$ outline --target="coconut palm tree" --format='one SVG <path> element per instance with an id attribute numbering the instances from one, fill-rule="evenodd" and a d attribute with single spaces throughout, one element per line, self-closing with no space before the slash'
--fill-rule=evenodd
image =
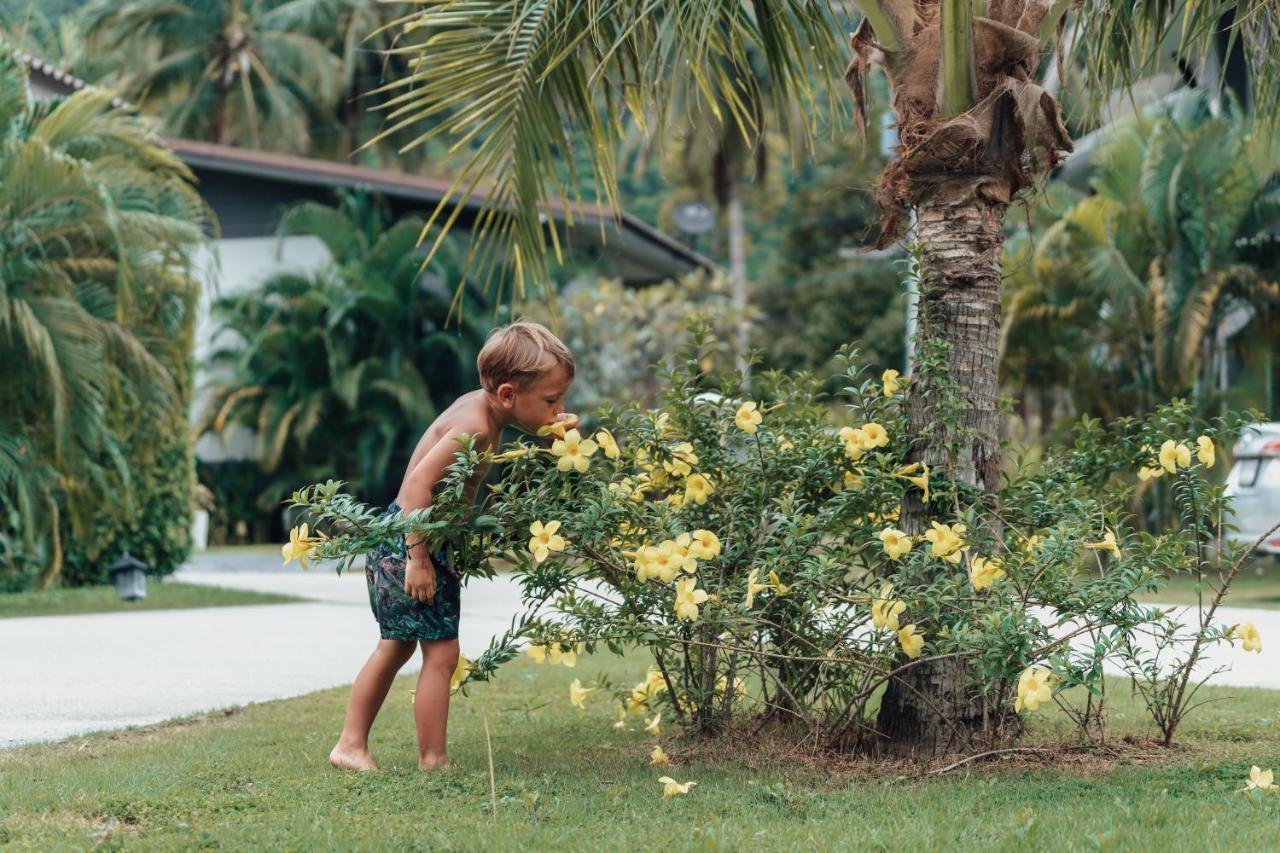
<path id="1" fill-rule="evenodd" d="M 82 528 L 90 515 L 126 510 L 131 497 L 121 438 L 112 421 L 121 410 L 115 401 L 125 395 L 158 415 L 184 412 L 183 381 L 165 368 L 189 357 L 176 332 L 193 307 L 198 287 L 187 271 L 187 252 L 202 241 L 206 212 L 185 166 L 159 145 L 151 123 L 110 107 L 111 94 L 89 89 L 57 101 L 30 101 L 23 67 L 7 54 L 0 54 L 0 247 L 0 404 L 0 540 L 6 542 L 8 585 L 18 570 L 17 550 L 42 569 L 41 584 L 46 586 L 58 579 L 64 548 L 59 534 L 66 513 Z M 101 501 L 103 493 L 116 493 L 118 500 Z"/>
<path id="2" fill-rule="evenodd" d="M 341 91 L 340 61 L 308 29 L 316 27 L 329 0 L 179 0 L 137 0 L 123 4 L 109 0 L 95 0 L 82 14 L 84 36 L 116 61 L 112 79 L 94 81 L 119 85 L 143 110 L 161 117 L 172 135 L 304 154 L 311 146 L 309 126 L 329 122 Z"/>
<path id="3" fill-rule="evenodd" d="M 626 111 L 663 132 L 662 110 L 675 86 L 691 79 L 710 103 L 728 102 L 732 121 L 754 127 L 752 108 L 736 95 L 735 69 L 747 69 L 752 51 L 764 57 L 774 111 L 802 136 L 813 130 L 816 75 L 832 78 L 843 66 L 844 5 L 803 0 L 609 0 L 590 4 L 549 0 L 434 0 L 401 20 L 418 41 L 401 49 L 416 61 L 392 120 L 438 118 L 434 133 L 451 135 L 468 154 L 451 195 L 467 199 L 482 182 L 492 186 L 478 221 L 473 255 L 487 284 L 499 266 L 511 272 L 519 299 L 527 280 L 545 281 L 548 255 L 559 250 L 541 218 L 550 195 L 572 195 L 574 184 L 553 167 L 577 134 L 592 141 L 588 162 L 569 164 L 592 175 L 600 197 L 616 206 L 615 146 Z M 1054 101 L 1036 81 L 1073 0 L 854 0 L 863 17 L 852 36 L 853 59 L 845 74 L 861 114 L 864 82 L 872 64 L 885 70 L 897 115 L 900 150 L 882 175 L 878 195 L 884 212 L 881 245 L 899 238 L 913 216 L 923 267 L 918 351 L 931 367 L 911 389 L 912 457 L 937 463 L 977 497 L 994 501 L 1000 477 L 997 373 L 1004 213 L 1019 193 L 1036 185 L 1071 146 Z M 1184 54 L 1193 64 L 1211 49 L 1224 11 L 1236 10 L 1229 27 L 1254 50 L 1248 55 L 1269 106 L 1274 106 L 1280 62 L 1266 46 L 1276 23 L 1272 0 L 1151 3 L 1085 1 L 1078 19 L 1092 39 L 1100 95 L 1128 79 L 1131 54 L 1154 50 L 1177 22 Z M 896 741 L 927 750 L 944 749 L 982 716 L 959 661 L 950 659 L 917 666 L 890 687 L 883 703 L 879 728 Z M 959 388 L 953 418 L 965 442 L 949 449 L 931 427 L 943 420 L 934 407 L 951 396 L 937 392 L 941 378 Z M 902 523 L 910 533 L 924 528 L 930 510 L 913 497 L 905 504 Z M 460 209 L 452 196 L 440 205 L 433 222 L 447 211 Z"/>
<path id="4" fill-rule="evenodd" d="M 418 436 L 440 408 L 474 385 L 474 360 L 487 330 L 473 320 L 458 328 L 446 328 L 453 291 L 459 280 L 462 261 L 451 243 L 420 273 L 422 257 L 415 249 L 423 219 L 411 216 L 392 223 L 387 210 L 365 194 L 342 194 L 336 207 L 307 202 L 287 210 L 278 229 L 281 237 L 307 233 L 321 239 L 334 262 L 312 275 L 285 272 L 272 276 L 257 290 L 222 298 L 215 306 L 225 342 L 211 357 L 211 366 L 227 370 L 227 378 L 217 382 L 201 431 L 220 432 L 234 422 L 256 430 L 261 468 L 273 476 L 258 499 L 262 510 L 275 509 L 284 495 L 311 481 L 336 477 L 346 480 L 354 491 L 378 501 L 388 500 Z M 482 316 L 469 293 L 470 307 L 463 318 Z"/>

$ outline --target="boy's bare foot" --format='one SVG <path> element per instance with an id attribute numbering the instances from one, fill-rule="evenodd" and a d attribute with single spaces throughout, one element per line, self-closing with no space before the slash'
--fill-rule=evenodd
<path id="1" fill-rule="evenodd" d="M 419 770 L 424 771 L 445 770 L 450 768 L 450 763 L 447 757 L 435 758 L 428 758 L 420 757 L 419 762 Z"/>
<path id="2" fill-rule="evenodd" d="M 329 756 L 330 764 L 339 769 L 366 772 L 376 771 L 377 767 L 368 753 L 344 749 L 339 746 L 335 746 Z"/>

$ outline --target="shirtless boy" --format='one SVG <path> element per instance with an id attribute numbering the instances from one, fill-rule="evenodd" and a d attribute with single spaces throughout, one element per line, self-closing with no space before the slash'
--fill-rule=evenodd
<path id="1" fill-rule="evenodd" d="M 447 545 L 432 555 L 424 542 L 411 539 L 385 545 L 368 555 L 366 574 L 371 606 L 380 628 L 380 641 L 354 683 L 342 732 L 329 757 L 335 767 L 354 770 L 376 770 L 367 746 L 370 729 L 398 671 L 420 647 L 423 658 L 414 703 L 420 770 L 447 768 L 446 734 L 451 678 L 459 657 L 460 582 Z M 520 321 L 493 331 L 476 360 L 481 388 L 461 396 L 429 426 L 414 450 L 396 498 L 383 515 L 408 512 L 430 505 L 434 486 L 454 460 L 462 439 L 469 436 L 478 452 L 492 451 L 500 444 L 503 427 L 514 426 L 530 432 L 564 417 L 564 399 L 576 371 L 572 355 L 562 342 L 540 324 Z M 489 465 L 484 462 L 467 484 L 472 498 Z"/>

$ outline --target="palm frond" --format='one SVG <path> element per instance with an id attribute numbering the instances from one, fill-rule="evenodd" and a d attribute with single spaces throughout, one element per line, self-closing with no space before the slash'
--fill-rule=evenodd
<path id="1" fill-rule="evenodd" d="M 564 213 L 571 223 L 579 211 L 581 178 L 588 175 L 597 202 L 618 210 L 615 152 L 623 134 L 623 111 L 667 104 L 672 77 L 687 75 L 710 102 L 726 103 L 732 121 L 749 128 L 756 119 L 741 92 L 750 49 L 763 53 L 779 115 L 795 116 L 794 102 L 812 102 L 811 72 L 820 62 L 838 68 L 841 36 L 828 6 L 794 0 L 759 0 L 748 5 L 736 0 L 612 0 L 566 4 L 535 0 L 429 0 L 393 26 L 414 41 L 391 52 L 410 61 L 411 74 L 390 84 L 388 127 L 372 143 L 428 119 L 439 123 L 406 145 L 408 149 L 437 138 L 448 138 L 463 161 L 450 188 L 422 231 L 441 226 L 428 257 L 432 256 L 469 201 L 483 189 L 467 266 L 477 271 L 487 293 L 499 271 L 510 274 L 510 293 L 497 281 L 497 298 L 524 299 L 527 283 L 545 283 L 551 257 L 560 258 L 557 232 L 544 226 L 556 198 L 565 199 Z M 586 140 L 586 163 L 574 160 L 572 139 Z M 647 126 L 660 134 L 664 117 L 659 112 Z M 806 133 L 811 128 L 802 121 L 795 129 Z"/>

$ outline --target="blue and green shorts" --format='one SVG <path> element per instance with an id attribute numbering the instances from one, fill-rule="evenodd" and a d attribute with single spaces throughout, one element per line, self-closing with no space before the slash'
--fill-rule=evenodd
<path id="1" fill-rule="evenodd" d="M 434 603 L 426 604 L 405 593 L 405 575 L 408 559 L 405 540 L 401 536 L 396 543 L 382 545 L 368 554 L 366 564 L 366 579 L 371 608 L 380 628 L 382 639 L 409 641 L 457 639 L 460 611 L 460 579 L 450 559 L 450 549 L 447 545 L 431 555 L 436 572 L 436 592 Z M 401 512 L 400 507 L 393 501 L 380 517 L 381 521 Z"/>

